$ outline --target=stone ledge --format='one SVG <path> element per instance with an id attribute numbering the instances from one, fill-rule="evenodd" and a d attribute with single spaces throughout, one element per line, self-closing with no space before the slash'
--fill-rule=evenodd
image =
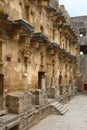
<path id="1" fill-rule="evenodd" d="M 7 113 L 7 111 L 5 110 L 0 110 L 0 116 L 6 115 Z"/>
<path id="2" fill-rule="evenodd" d="M 19 115 L 13 114 L 8 113 L 8 114 L 0 117 L 0 127 L 3 126 L 1 127 L 6 129 L 4 130 L 8 130 L 20 124 L 20 120 Z M 0 130 L 2 130 L 1 128 Z"/>

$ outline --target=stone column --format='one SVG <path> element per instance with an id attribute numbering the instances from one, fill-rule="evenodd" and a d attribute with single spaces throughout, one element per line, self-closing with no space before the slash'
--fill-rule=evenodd
<path id="1" fill-rule="evenodd" d="M 46 89 L 45 84 L 45 78 L 42 78 L 41 81 L 41 89 L 45 90 Z"/>
<path id="2" fill-rule="evenodd" d="M 54 81 L 54 77 L 51 77 L 51 87 L 54 88 L 55 88 Z"/>

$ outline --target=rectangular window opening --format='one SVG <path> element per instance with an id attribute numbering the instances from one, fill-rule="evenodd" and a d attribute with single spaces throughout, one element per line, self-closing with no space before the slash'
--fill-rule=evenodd
<path id="1" fill-rule="evenodd" d="M 86 36 L 86 28 L 83 28 L 79 29 L 79 36 L 82 37 Z"/>
<path id="2" fill-rule="evenodd" d="M 81 45 L 80 48 L 80 54 L 82 54 L 80 55 L 87 54 L 87 45 Z"/>

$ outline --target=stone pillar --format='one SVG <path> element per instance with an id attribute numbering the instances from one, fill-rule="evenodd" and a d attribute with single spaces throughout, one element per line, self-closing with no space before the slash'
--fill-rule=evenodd
<path id="1" fill-rule="evenodd" d="M 43 77 L 41 80 L 41 88 L 42 90 L 46 90 L 45 83 L 45 79 Z"/>
<path id="2" fill-rule="evenodd" d="M 54 87 L 49 87 L 51 88 L 47 88 L 47 94 L 48 98 L 53 98 L 53 99 L 58 97 L 59 93 L 59 92 L 58 88 Z"/>
<path id="3" fill-rule="evenodd" d="M 51 77 L 51 87 L 54 88 L 55 88 L 54 81 L 54 77 Z"/>
<path id="4" fill-rule="evenodd" d="M 68 91 L 70 96 L 72 92 L 71 88 L 71 84 L 69 82 L 68 86 L 69 84 L 69 90 Z"/>
<path id="5" fill-rule="evenodd" d="M 59 89 L 56 87 L 55 86 L 54 82 L 55 84 L 54 79 L 54 77 L 51 77 L 51 87 L 47 88 L 47 94 L 49 98 L 57 98 L 59 95 Z"/>
<path id="6" fill-rule="evenodd" d="M 32 101 L 34 102 L 32 102 L 34 106 L 35 105 L 45 105 L 47 103 L 47 99 L 46 92 L 40 89 L 36 89 L 33 93 L 32 91 L 33 95 Z"/>

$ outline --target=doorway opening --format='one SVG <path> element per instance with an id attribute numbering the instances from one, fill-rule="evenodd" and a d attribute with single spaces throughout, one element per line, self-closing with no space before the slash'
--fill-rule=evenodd
<path id="1" fill-rule="evenodd" d="M 60 71 L 59 80 L 59 85 L 63 84 L 62 83 L 62 76 Z"/>
<path id="2" fill-rule="evenodd" d="M 63 93 L 63 87 L 61 86 L 59 86 L 59 95 L 62 95 Z"/>
<path id="3" fill-rule="evenodd" d="M 84 84 L 84 90 L 86 90 L 87 92 L 87 84 Z"/>
<path id="4" fill-rule="evenodd" d="M 42 86 L 41 85 L 42 78 L 43 79 L 45 79 L 45 72 L 38 72 L 38 87 L 40 90 Z"/>
<path id="5" fill-rule="evenodd" d="M 3 107 L 3 97 L 4 85 L 4 75 L 2 74 L 0 74 L 0 108 L 2 111 Z"/>

